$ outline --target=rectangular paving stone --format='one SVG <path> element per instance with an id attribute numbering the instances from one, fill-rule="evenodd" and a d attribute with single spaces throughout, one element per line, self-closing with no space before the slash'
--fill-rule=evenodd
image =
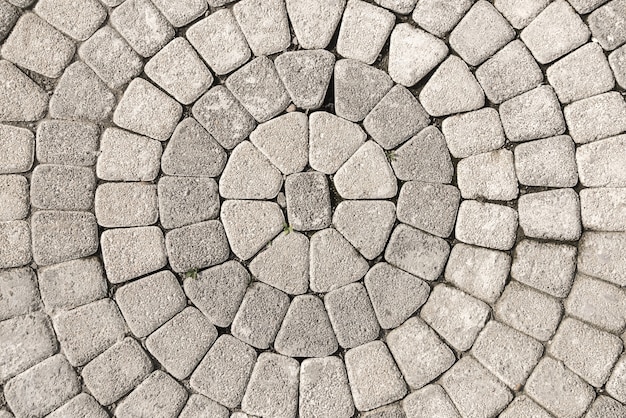
<path id="1" fill-rule="evenodd" d="M 34 158 L 35 144 L 34 135 L 30 130 L 23 128 L 0 124 L 0 174 L 19 173 L 29 171 L 32 165 Z"/>
<path id="2" fill-rule="evenodd" d="M 70 0 L 45 0 L 37 2 L 34 10 L 38 15 L 62 32 L 71 37 L 79 41 L 85 41 L 97 30 L 107 17 L 107 12 L 105 7 L 101 3 L 96 0 L 86 0 L 77 4 Z"/>
<path id="3" fill-rule="evenodd" d="M 168 20 L 176 28 L 186 25 L 204 14 L 208 8 L 206 0 L 154 0 L 154 4 Z"/>
<path id="4" fill-rule="evenodd" d="M 460 199 L 460 192 L 456 187 L 449 185 L 444 185 L 414 181 L 403 183 L 397 202 L 397 216 L 398 220 L 429 233 L 444 238 L 449 237 L 453 230 Z"/>
<path id="5" fill-rule="evenodd" d="M 158 216 L 157 185 L 141 183 L 103 183 L 98 186 L 95 195 L 95 203 L 94 207 L 97 220 L 100 226 L 111 228 L 118 227 L 123 227 L 144 226 L 156 223 Z"/>
<path id="6" fill-rule="evenodd" d="M 569 133 L 577 144 L 583 144 L 623 133 L 626 129 L 626 103 L 620 93 L 616 92 L 608 92 L 572 103 L 564 108 L 564 114 L 568 127 Z"/>
<path id="7" fill-rule="evenodd" d="M 167 251 L 171 268 L 177 272 L 185 272 L 191 269 L 199 269 L 216 265 L 227 260 L 230 253 L 229 243 L 221 221 L 213 220 L 190 225 L 171 230 L 165 235 L 165 244 Z"/>
<path id="8" fill-rule="evenodd" d="M 18 175 L 0 175 L 0 221 L 9 221 L 25 219 L 29 212 L 29 185 L 27 180 L 24 176 Z"/>
<path id="9" fill-rule="evenodd" d="M 619 135 L 580 146 L 577 150 L 576 157 L 578 167 L 580 183 L 584 186 L 589 187 L 626 187 L 626 166 L 622 163 L 626 157 L 626 135 Z"/>
<path id="10" fill-rule="evenodd" d="M 289 175 L 285 181 L 285 191 L 287 206 L 287 217 L 290 226 L 299 231 L 318 230 L 328 227 L 331 222 L 331 209 L 330 192 L 328 186 L 328 182 L 324 174 L 313 172 L 308 173 L 297 173 Z"/>
<path id="11" fill-rule="evenodd" d="M 489 108 L 482 109 L 458 115 L 451 116 L 443 120 L 441 129 L 451 154 L 457 158 L 463 158 L 473 155 L 495 150 L 503 146 L 505 141 L 504 132 L 500 121 L 498 112 L 495 109 Z"/>
<path id="12" fill-rule="evenodd" d="M 245 36 L 250 47 L 255 56 L 267 56 L 284 50 L 291 44 L 291 38 L 286 8 L 284 2 L 280 0 L 245 0 L 237 3 L 232 9 L 241 30 Z"/>
<path id="13" fill-rule="evenodd" d="M 502 149 L 496 151 L 470 156 L 461 160 L 457 164 L 457 181 L 461 196 L 465 199 L 476 199 L 480 198 L 488 200 L 497 200 L 504 201 L 516 199 L 519 193 L 514 163 L 513 154 L 510 150 Z"/>
<path id="14" fill-rule="evenodd" d="M 47 418 L 62 418 L 76 416 L 83 416 L 91 418 L 107 418 L 108 416 L 107 412 L 98 403 L 93 397 L 86 393 L 81 393 L 73 398 L 68 402 L 47 416 Z"/>
<path id="15" fill-rule="evenodd" d="M 525 194 L 518 201 L 519 224 L 526 236 L 535 238 L 564 241 L 574 241 L 579 239 L 582 230 L 580 216 L 580 203 L 578 195 L 573 189 L 566 188 L 542 192 Z"/>
<path id="16" fill-rule="evenodd" d="M 36 151 L 37 159 L 40 164 L 62 164 L 76 166 L 91 166 L 96 163 L 99 145 L 99 130 L 96 125 L 88 122 L 82 122 L 55 120 L 44 120 L 37 126 L 36 145 Z"/>
<path id="17" fill-rule="evenodd" d="M 76 167 L 60 165 L 46 164 L 40 164 L 33 171 L 31 179 L 31 204 L 35 207 L 40 209 L 73 210 L 90 210 L 93 206 L 94 195 L 96 184 L 96 180 L 92 169 L 84 167 Z"/>
<path id="18" fill-rule="evenodd" d="M 16 221 L 0 222 L 0 268 L 5 268 L 20 267 L 29 263 L 33 258 L 31 250 L 31 232 L 27 221 L 17 220 Z"/>
<path id="19" fill-rule="evenodd" d="M 99 179 L 113 181 L 153 181 L 159 173 L 162 150 L 161 144 L 157 141 L 144 136 L 137 135 L 117 128 L 107 128 L 101 137 L 100 150 L 96 167 L 96 174 Z"/>
<path id="20" fill-rule="evenodd" d="M 626 276 L 625 269 L 626 261 L 623 256 L 626 249 L 626 234 L 617 232 L 585 232 L 582 237 L 579 244 L 578 270 L 582 273 L 608 281 L 621 286 L 626 285 Z"/>
<path id="21" fill-rule="evenodd" d="M 587 230 L 606 231 L 619 231 L 626 232 L 626 190 L 622 188 L 596 188 L 592 189 L 584 189 L 580 191 L 581 211 L 581 215 L 583 227 Z"/>
<path id="22" fill-rule="evenodd" d="M 354 416 L 354 407 L 344 363 L 340 358 L 333 356 L 321 358 L 310 358 L 302 361 L 300 369 L 299 402 L 299 417 L 304 418 L 332 417 L 341 418 L 348 418 Z"/>
<path id="23" fill-rule="evenodd" d="M 188 394 L 184 387 L 167 374 L 159 370 L 152 373 L 143 381 L 122 401 L 115 407 L 115 415 L 119 417 L 129 417 L 145 415 L 156 418 L 163 418 L 176 417 L 183 408 L 188 397 Z"/>
<path id="24" fill-rule="evenodd" d="M 626 13 L 624 10 L 626 3 L 622 0 L 614 0 L 595 10 L 588 18 L 588 22 L 593 38 L 595 38 L 605 50 L 612 50 L 618 47 L 622 44 L 626 42 L 626 35 L 620 30 L 626 23 Z"/>
<path id="25" fill-rule="evenodd" d="M 39 310 L 41 307 L 41 300 L 38 287 L 37 277 L 34 271 L 27 267 L 22 268 L 2 270 L 0 272 L 0 322 L 16 316 Z"/>
<path id="26" fill-rule="evenodd" d="M 465 243 L 505 251 L 511 249 L 515 242 L 516 235 L 518 224 L 518 215 L 515 210 L 506 206 L 488 203 L 483 203 L 472 200 L 468 200 L 462 202 L 459 208 L 455 230 L 456 238 Z"/>
<path id="27" fill-rule="evenodd" d="M 521 185 L 543 187 L 574 187 L 578 182 L 578 176 L 575 155 L 575 144 L 569 136 L 562 135 L 517 145 L 514 150 L 516 175 Z"/>
<path id="28" fill-rule="evenodd" d="M 220 203 L 217 183 L 212 179 L 206 178 L 162 176 L 159 180 L 158 187 L 158 201 L 159 219 L 163 227 L 167 229 L 176 228 L 200 222 L 217 218 L 219 214 Z"/>
<path id="29" fill-rule="evenodd" d="M 550 0 L 529 0 L 520 2 L 519 0 L 496 0 L 494 3 L 495 7 L 503 14 L 515 29 L 522 29 L 530 23 L 550 2 Z"/>

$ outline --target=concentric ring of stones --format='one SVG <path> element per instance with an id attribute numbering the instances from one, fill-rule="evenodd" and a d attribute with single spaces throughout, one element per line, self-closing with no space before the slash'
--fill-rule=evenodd
<path id="1" fill-rule="evenodd" d="M 0 0 L 0 418 L 17 417 L 372 417 L 626 417 L 626 290 L 626 0 L 374 0 L 145 0 Z"/>

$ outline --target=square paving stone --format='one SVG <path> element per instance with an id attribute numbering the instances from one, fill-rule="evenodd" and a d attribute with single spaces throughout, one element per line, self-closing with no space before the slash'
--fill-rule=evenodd
<path id="1" fill-rule="evenodd" d="M 95 213 L 99 225 L 110 228 L 115 227 L 123 227 L 144 226 L 156 223 L 158 218 L 157 195 L 157 186 L 143 183 L 105 183 L 99 185 L 96 191 L 95 198 Z"/>
<path id="2" fill-rule="evenodd" d="M 328 182 L 325 175 L 321 173 L 310 172 L 308 173 L 298 173 L 289 175 L 285 182 L 285 191 L 287 202 L 287 212 L 289 224 L 296 230 L 300 231 L 319 230 L 328 227 L 331 222 L 331 209 L 330 194 L 328 186 Z"/>
<path id="3" fill-rule="evenodd" d="M 575 102 L 565 107 L 564 114 L 568 127 L 569 133 L 577 144 L 583 144 L 619 134 L 626 131 L 626 103 L 620 93 L 616 92 L 609 92 Z"/>
<path id="4" fill-rule="evenodd" d="M 622 188 L 596 188 L 594 189 L 584 189 L 580 191 L 581 209 L 582 224 L 585 229 L 603 231 L 619 231 L 626 232 L 626 191 Z"/>
<path id="5" fill-rule="evenodd" d="M 37 126 L 36 145 L 36 151 L 37 159 L 40 164 L 63 164 L 75 166 L 91 166 L 95 165 L 99 148 L 99 130 L 97 125 L 87 122 L 82 122 L 55 120 L 44 120 Z"/>
<path id="6" fill-rule="evenodd" d="M 235 17 L 254 55 L 259 56 L 267 56 L 285 50 L 291 43 L 291 37 L 286 9 L 284 1 L 278 0 L 244 0 L 236 4 L 232 9 Z"/>
<path id="7" fill-rule="evenodd" d="M 473 155 L 496 150 L 504 145 L 505 141 L 504 132 L 500 121 L 498 112 L 494 109 L 490 108 L 485 108 L 479 110 L 449 117 L 443 120 L 441 128 L 451 154 L 457 158 L 464 158 Z"/>
<path id="8" fill-rule="evenodd" d="M 521 144 L 515 147 L 515 171 L 520 184 L 529 186 L 550 187 L 574 187 L 578 182 L 578 176 L 575 155 L 575 144 L 568 135 L 562 135 Z"/>
<path id="9" fill-rule="evenodd" d="M 86 0 L 77 5 L 71 0 L 44 0 L 38 2 L 33 10 L 42 18 L 65 34 L 79 41 L 85 41 L 97 30 L 107 17 L 106 9 L 101 3 L 96 0 Z"/>
<path id="10" fill-rule="evenodd" d="M 523 1 L 517 0 L 495 0 L 494 5 L 504 16 L 511 24 L 516 29 L 522 29 L 530 23 L 550 2 L 550 0 L 527 0 Z"/>
<path id="11" fill-rule="evenodd" d="M 68 402 L 47 416 L 47 418 L 62 418 L 74 416 L 83 416 L 93 418 L 107 418 L 108 414 L 103 407 L 99 405 L 97 401 L 90 395 L 86 393 L 81 393 L 73 398 Z"/>
<path id="12" fill-rule="evenodd" d="M 121 283 L 129 280 L 160 269 L 166 265 L 167 261 L 165 243 L 162 231 L 156 226 L 112 229 L 104 231 L 101 235 L 102 256 L 108 280 L 112 283 Z"/>
<path id="13" fill-rule="evenodd" d="M 569 241 L 577 240 L 581 235 L 580 204 L 578 194 L 572 189 L 557 189 L 549 191 L 527 194 L 521 197 L 518 201 L 519 223 L 526 236 L 536 238 Z"/>
<path id="14" fill-rule="evenodd" d="M 96 184 L 96 180 L 92 169 L 83 167 L 76 167 L 60 165 L 43 164 L 36 166 L 32 173 L 31 182 L 30 198 L 32 206 L 41 209 L 78 210 L 88 210 L 93 207 Z"/>
<path id="15" fill-rule="evenodd" d="M 28 129 L 7 125 L 0 124 L 0 174 L 19 173 L 29 171 L 33 164 L 35 147 L 35 141 L 33 133 Z"/>
<path id="16" fill-rule="evenodd" d="M 214 401 L 198 394 L 191 394 L 179 417 L 180 418 L 195 418 L 204 416 L 218 418 L 229 418 L 230 414 L 229 410 L 225 407 Z"/>
<path id="17" fill-rule="evenodd" d="M 113 181 L 151 181 L 155 179 L 159 172 L 162 149 L 161 144 L 157 141 L 144 136 L 137 135 L 117 128 L 108 128 L 103 133 L 100 144 L 100 151 L 96 167 L 96 174 L 99 179 Z"/>
<path id="18" fill-rule="evenodd" d="M 620 87 L 625 88 L 626 84 L 626 46 L 622 46 L 611 53 L 608 58 L 612 70 L 617 83 Z"/>
<path id="19" fill-rule="evenodd" d="M 152 373 L 142 382 L 122 401 L 115 407 L 115 416 L 121 418 L 145 415 L 156 418 L 168 418 L 178 416 L 188 398 L 188 394 L 184 387 L 167 374 L 159 370 Z"/>
<path id="20" fill-rule="evenodd" d="M 595 10 L 588 18 L 588 22 L 593 38 L 595 38 L 605 50 L 613 50 L 626 42 L 626 34 L 623 33 L 622 29 L 626 23 L 626 2 L 623 0 L 614 0 Z"/>
<path id="21" fill-rule="evenodd" d="M 625 388 L 626 376 L 626 355 L 622 355 L 620 359 L 616 365 L 610 378 L 606 385 L 606 392 L 610 395 L 621 402 L 626 402 L 626 392 Z"/>
<path id="22" fill-rule="evenodd" d="M 115 343 L 123 339 L 127 330 L 125 322 L 116 305 L 112 300 L 107 298 L 61 313 L 53 318 L 54 328 L 64 354 L 73 366 L 81 366 L 95 358 Z"/>
<path id="23" fill-rule="evenodd" d="M 443 37 L 454 28 L 459 21 L 471 7 L 474 2 L 471 0 L 419 0 L 412 14 L 412 19 L 420 26 L 429 32 L 439 37 Z"/>
<path id="24" fill-rule="evenodd" d="M 10 269 L 0 271 L 0 298 L 0 322 L 16 316 L 39 310 L 41 306 L 41 300 L 37 284 L 37 277 L 35 273 L 32 269 L 25 267 L 26 268 Z"/>
<path id="25" fill-rule="evenodd" d="M 207 178 L 161 176 L 158 183 L 158 202 L 159 218 L 162 226 L 167 229 L 176 228 L 212 219 L 216 219 L 219 215 L 220 203 L 217 183 L 213 179 Z"/>
<path id="26" fill-rule="evenodd" d="M 153 2 L 155 5 L 174 27 L 178 28 L 186 25 L 204 14 L 208 7 L 206 0 L 154 0 Z"/>
<path id="27" fill-rule="evenodd" d="M 550 418 L 553 416 L 527 396 L 525 395 L 518 395 L 500 415 L 499 418 L 518 418 L 531 416 L 535 418 Z"/>
<path id="28" fill-rule="evenodd" d="M 462 202 L 459 208 L 455 230 L 455 235 L 457 239 L 465 243 L 505 251 L 511 249 L 515 242 L 518 223 L 518 213 L 513 209 L 506 206 L 488 203 L 483 203 L 472 200 L 468 200 Z"/>
<path id="29" fill-rule="evenodd" d="M 0 80 L 2 80 L 2 84 L 0 84 L 0 118 L 4 120 L 15 121 L 35 121 L 41 119 L 45 114 L 49 100 L 49 96 L 44 90 L 21 71 L 13 64 L 5 60 L 0 60 Z M 5 170 L 7 163 L 4 156 L 1 161 L 0 169 Z M 24 161 L 20 159 L 17 163 L 18 168 Z M 6 143 L 3 139 L 2 147 L 6 147 Z M 4 132 L 6 128 L 4 125 L 1 125 Z M 10 167 L 14 162 L 10 160 L 9 165 Z"/>
<path id="30" fill-rule="evenodd" d="M 337 357 L 331 356 L 317 359 L 306 359 L 302 361 L 300 370 L 299 403 L 299 416 L 303 418 L 331 417 L 342 418 L 348 418 L 354 416 L 354 408 L 346 371 L 343 361 Z"/>
<path id="31" fill-rule="evenodd" d="M 345 0 L 326 0 L 321 4 L 316 0 L 286 0 L 286 6 L 290 21 L 298 41 L 299 45 L 306 49 L 323 49 L 327 47 L 335 33 L 337 27 L 345 7 Z"/>
<path id="32" fill-rule="evenodd" d="M 28 181 L 24 176 L 18 175 L 0 175 L 0 207 L 0 221 L 9 221 L 25 219 L 29 212 L 29 186 Z"/>
<path id="33" fill-rule="evenodd" d="M 146 340 L 146 348 L 165 368 L 171 375 L 180 380 L 187 378 L 199 363 L 218 336 L 217 330 L 200 311 L 192 307 L 187 307 L 151 334 Z"/>
<path id="34" fill-rule="evenodd" d="M 410 394 L 402 401 L 402 407 L 403 413 L 396 416 L 399 418 L 414 418 L 439 416 L 443 418 L 460 418 L 456 408 L 443 388 L 437 384 L 432 384 Z"/>
<path id="35" fill-rule="evenodd" d="M 31 232 L 27 221 L 15 220 L 17 221 L 0 222 L 0 268 L 20 267 L 29 263 L 33 258 L 31 247 Z"/>
<path id="36" fill-rule="evenodd" d="M 135 388 L 153 369 L 150 359 L 137 341 L 132 338 L 128 337 L 114 345 L 101 354 L 85 366 L 81 373 L 84 383 L 89 391 L 101 405 L 108 405 L 115 402 Z"/>
<path id="37" fill-rule="evenodd" d="M 230 253 L 230 249 L 224 228 L 221 222 L 216 220 L 212 221 L 207 221 L 178 228 L 168 231 L 165 237 L 165 243 L 171 267 L 175 272 L 185 272 L 191 269 L 198 269 L 212 266 L 223 262 L 227 260 Z"/>
<path id="38" fill-rule="evenodd" d="M 580 183 L 584 186 L 589 187 L 626 187 L 626 166 L 622 163 L 626 157 L 626 135 L 621 135 L 590 143 L 577 148 L 576 158 L 578 167 Z"/>
<path id="39" fill-rule="evenodd" d="M 518 195 L 518 188 L 513 156 L 512 152 L 505 149 L 470 156 L 459 161 L 457 165 L 457 181 L 461 196 L 465 199 L 475 199 L 480 198 L 490 200 L 499 200 L 503 201 L 516 199 Z"/>
<path id="40" fill-rule="evenodd" d="M 398 179 L 405 181 L 414 180 L 437 183 L 451 183 L 454 170 L 451 160 L 450 154 L 444 137 L 436 127 L 432 126 L 424 129 L 394 152 L 391 164 L 394 172 Z"/>

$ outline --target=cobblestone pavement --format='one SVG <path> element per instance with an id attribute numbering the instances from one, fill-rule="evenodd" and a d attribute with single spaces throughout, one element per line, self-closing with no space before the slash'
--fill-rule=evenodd
<path id="1" fill-rule="evenodd" d="M 626 407 L 626 0 L 73 0 L 0 0 L 0 418 L 131 418 L 294 418 L 481 418 L 625 418 Z"/>

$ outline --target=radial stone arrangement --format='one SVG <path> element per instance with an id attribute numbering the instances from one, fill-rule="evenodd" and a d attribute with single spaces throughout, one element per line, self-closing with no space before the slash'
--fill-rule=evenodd
<path id="1" fill-rule="evenodd" d="M 203 418 L 459 418 L 626 418 L 626 100 L 626 0 L 79 0 L 0 0 L 0 418 Z"/>

